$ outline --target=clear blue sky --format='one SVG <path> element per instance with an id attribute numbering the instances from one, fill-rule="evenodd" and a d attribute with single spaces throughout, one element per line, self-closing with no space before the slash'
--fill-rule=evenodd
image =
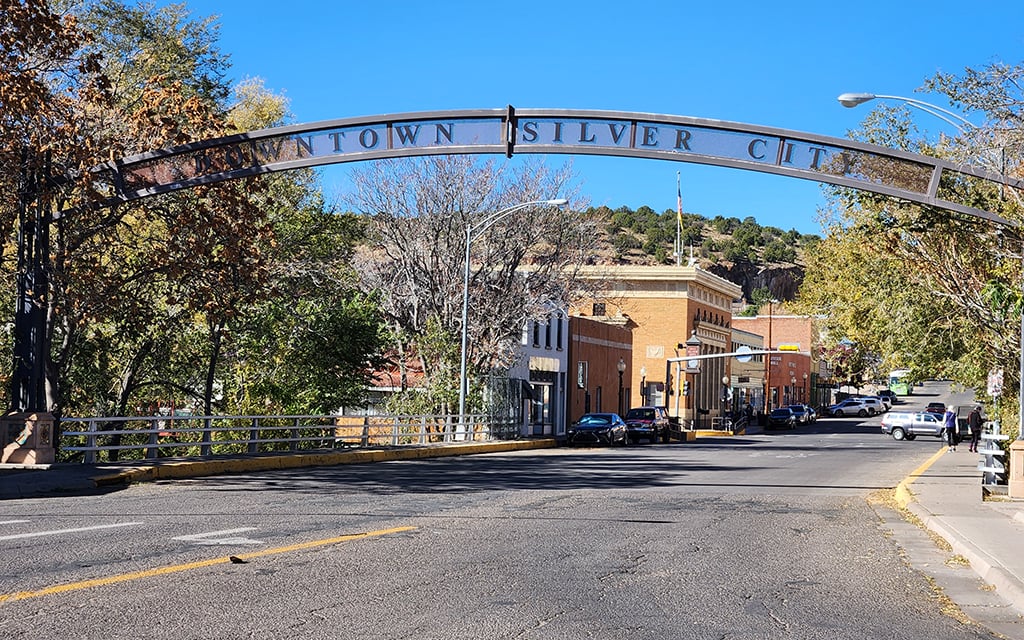
<path id="1" fill-rule="evenodd" d="M 842 137 L 859 123 L 871 105 L 848 109 L 839 105 L 835 96 L 848 91 L 910 96 L 948 106 L 939 96 L 913 93 L 936 71 L 957 73 L 995 61 L 1024 63 L 1024 22 L 1020 18 L 1020 0 L 994 0 L 981 4 L 940 0 L 862 0 L 857 3 L 753 0 L 706 2 L 683 0 L 483 2 L 479 0 L 331 0 L 325 1 L 187 0 L 194 17 L 219 15 L 221 50 L 231 55 L 233 79 L 261 76 L 268 89 L 286 95 L 297 124 L 346 117 L 432 110 L 517 107 L 616 110 L 672 114 L 747 123 Z M 650 206 L 659 212 L 676 207 L 676 172 L 680 171 L 684 211 L 708 216 L 754 217 L 760 223 L 817 234 L 816 209 L 824 202 L 818 183 L 767 174 L 673 162 L 581 156 L 572 159 L 584 192 L 594 206 Z M 344 188 L 343 169 L 334 168 L 325 181 L 332 189 Z M 935 132 L 947 125 L 919 114 L 918 125 Z M 548 156 L 548 163 L 559 165 L 566 156 Z"/>

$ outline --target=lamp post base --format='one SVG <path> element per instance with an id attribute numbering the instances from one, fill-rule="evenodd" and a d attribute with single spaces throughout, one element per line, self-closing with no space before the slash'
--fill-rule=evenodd
<path id="1" fill-rule="evenodd" d="M 45 412 L 37 413 L 11 413 L 0 419 L 0 444 L 3 448 L 0 457 L 0 463 L 15 464 L 51 464 L 55 462 L 54 429 L 54 419 L 52 414 Z"/>
<path id="2" fill-rule="evenodd" d="M 1008 487 L 1008 497 L 1024 499 L 1024 440 L 1018 440 L 1011 443 L 1010 448 L 1010 469 Z"/>

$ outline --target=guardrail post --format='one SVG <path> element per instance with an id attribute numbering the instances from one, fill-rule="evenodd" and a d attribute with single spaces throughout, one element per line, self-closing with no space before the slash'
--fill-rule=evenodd
<path id="1" fill-rule="evenodd" d="M 251 423 L 249 443 L 247 449 L 249 453 L 257 453 L 259 449 L 256 441 L 259 440 L 259 417 L 253 417 Z"/>
<path id="2" fill-rule="evenodd" d="M 291 431 L 291 441 L 289 444 L 289 449 L 293 451 L 297 450 L 299 433 L 299 419 L 297 416 L 294 420 L 294 425 Z"/>
<path id="3" fill-rule="evenodd" d="M 399 417 L 395 416 L 393 420 L 392 433 L 392 446 L 397 446 L 399 443 L 399 430 L 400 432 L 399 423 Z"/>
<path id="4" fill-rule="evenodd" d="M 210 456 L 212 448 L 211 446 L 212 438 L 211 434 L 212 426 L 212 417 L 205 417 L 203 421 L 203 431 L 201 435 L 201 441 L 200 452 L 202 457 Z"/>
<path id="5" fill-rule="evenodd" d="M 151 459 L 159 457 L 158 444 L 158 428 L 159 430 L 158 420 L 155 418 L 150 421 L 150 431 L 148 441 L 149 446 L 146 450 L 146 458 Z"/>
<path id="6" fill-rule="evenodd" d="M 363 424 L 361 436 L 360 440 L 361 444 L 361 447 L 366 448 L 369 444 L 369 433 L 370 419 L 368 415 L 363 417 Z"/>
<path id="7" fill-rule="evenodd" d="M 88 450 L 85 452 L 84 459 L 85 463 L 90 464 L 94 464 L 96 461 L 97 431 L 97 420 L 89 420 L 87 429 L 89 434 L 86 438 L 86 445 Z"/>

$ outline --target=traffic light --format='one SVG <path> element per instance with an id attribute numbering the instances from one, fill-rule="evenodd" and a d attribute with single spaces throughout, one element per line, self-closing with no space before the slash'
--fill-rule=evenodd
<path id="1" fill-rule="evenodd" d="M 684 396 L 688 396 L 689 394 L 689 380 L 685 380 L 683 383 L 683 388 L 682 395 Z"/>

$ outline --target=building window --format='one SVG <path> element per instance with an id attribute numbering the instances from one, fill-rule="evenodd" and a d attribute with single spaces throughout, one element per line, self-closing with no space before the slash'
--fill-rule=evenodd
<path id="1" fill-rule="evenodd" d="M 552 335 L 551 319 L 549 315 L 545 323 L 545 349 L 551 349 L 552 345 L 551 341 Z"/>
<path id="2" fill-rule="evenodd" d="M 532 345 L 535 347 L 539 347 L 540 343 L 540 339 L 539 324 L 536 320 L 533 323 L 533 328 Z"/>
<path id="3" fill-rule="evenodd" d="M 557 350 L 561 350 L 565 347 L 563 346 L 564 332 L 563 327 L 564 323 L 564 319 L 561 313 L 558 312 L 556 322 L 557 322 L 556 329 L 556 346 Z"/>
<path id="4" fill-rule="evenodd" d="M 592 309 L 592 316 L 606 316 L 606 307 L 605 303 L 594 303 Z"/>

